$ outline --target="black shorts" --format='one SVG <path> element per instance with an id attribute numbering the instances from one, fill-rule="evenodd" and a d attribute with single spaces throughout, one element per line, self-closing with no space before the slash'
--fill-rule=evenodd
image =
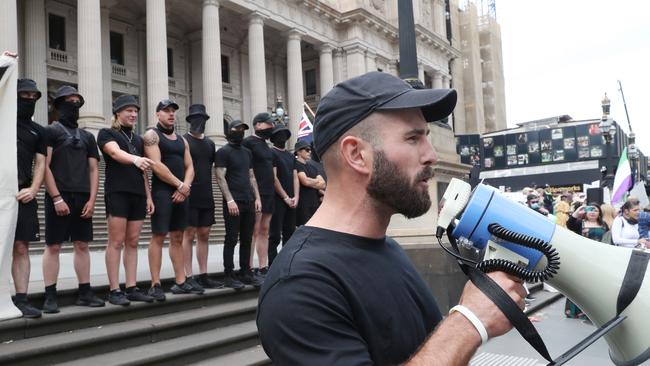
<path id="1" fill-rule="evenodd" d="M 38 205 L 36 199 L 33 200 L 25 204 L 19 202 L 18 214 L 14 241 L 40 241 L 39 228 L 39 222 L 37 213 Z"/>
<path id="2" fill-rule="evenodd" d="M 106 215 L 116 217 L 125 218 L 129 221 L 136 221 L 143 220 L 146 216 L 146 196 L 127 192 L 113 192 L 105 194 Z"/>
<path id="3" fill-rule="evenodd" d="M 73 241 L 89 242 L 93 240 L 93 231 L 92 218 L 84 219 L 80 217 L 84 206 L 89 198 L 89 193 L 79 193 L 61 192 L 61 197 L 66 203 L 70 210 L 70 214 L 65 216 L 57 216 L 52 199 L 46 193 L 45 200 L 45 220 L 46 245 L 59 244 L 68 241 Z"/>
<path id="4" fill-rule="evenodd" d="M 165 234 L 169 232 L 182 231 L 188 226 L 188 199 L 181 203 L 173 203 L 171 196 L 173 192 L 165 191 L 162 190 L 157 192 L 152 192 L 152 197 L 155 208 L 154 214 L 151 217 L 151 223 L 152 233 L 157 234 Z"/>
<path id="5" fill-rule="evenodd" d="M 260 194 L 261 203 L 262 209 L 261 207 L 261 212 L 264 214 L 272 214 L 274 210 L 275 198 L 275 194 Z"/>
<path id="6" fill-rule="evenodd" d="M 190 207 L 188 211 L 189 213 L 188 222 L 188 226 L 197 228 L 198 227 L 207 227 L 211 226 L 215 224 L 215 210 L 214 205 L 207 208 Z"/>

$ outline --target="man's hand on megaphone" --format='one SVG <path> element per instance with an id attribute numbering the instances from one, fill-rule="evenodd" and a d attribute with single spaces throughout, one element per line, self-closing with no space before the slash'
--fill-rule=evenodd
<path id="1" fill-rule="evenodd" d="M 500 336 L 512 329 L 512 325 L 505 315 L 501 311 L 485 294 L 472 283 L 468 281 L 465 287 L 459 303 L 471 310 L 480 319 L 487 331 L 490 338 Z M 509 275 L 503 272 L 493 272 L 486 274 L 493 280 L 524 310 L 525 304 L 524 298 L 527 294 L 526 290 L 523 286 L 523 281 L 517 277 Z"/>

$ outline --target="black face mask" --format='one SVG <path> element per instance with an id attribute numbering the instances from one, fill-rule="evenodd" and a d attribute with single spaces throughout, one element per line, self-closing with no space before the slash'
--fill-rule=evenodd
<path id="1" fill-rule="evenodd" d="M 287 138 L 284 136 L 279 136 L 275 135 L 277 136 L 272 136 L 270 140 L 276 148 L 283 149 L 285 149 L 286 145 Z"/>
<path id="2" fill-rule="evenodd" d="M 634 225 L 638 224 L 638 220 L 633 218 L 626 218 L 626 220 L 630 225 Z"/>
<path id="3" fill-rule="evenodd" d="M 195 116 L 193 117 L 189 117 L 190 128 L 190 132 L 194 134 L 203 134 L 205 130 L 205 127 L 207 119 L 205 117 L 199 116 Z"/>
<path id="4" fill-rule="evenodd" d="M 265 140 L 267 140 L 271 137 L 273 128 L 268 128 L 264 129 L 256 130 L 255 132 L 257 136 Z"/>
<path id="5" fill-rule="evenodd" d="M 166 128 L 160 123 L 158 123 L 156 127 L 157 127 L 158 130 L 167 135 L 170 135 L 174 133 L 174 129 L 173 125 L 171 128 Z"/>
<path id="6" fill-rule="evenodd" d="M 58 104 L 59 120 L 63 125 L 69 128 L 78 128 L 79 110 L 82 103 L 74 102 L 63 101 Z"/>
<path id="7" fill-rule="evenodd" d="M 19 97 L 17 105 L 17 115 L 18 119 L 23 121 L 30 120 L 34 113 L 36 102 L 36 100 L 24 98 Z"/>
<path id="8" fill-rule="evenodd" d="M 240 145 L 243 140 L 244 136 L 244 131 L 230 131 L 228 135 L 228 141 L 236 145 Z"/>

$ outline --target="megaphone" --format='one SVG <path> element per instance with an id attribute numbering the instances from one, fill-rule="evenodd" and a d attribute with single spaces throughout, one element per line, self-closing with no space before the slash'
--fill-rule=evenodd
<path id="1" fill-rule="evenodd" d="M 495 225 L 514 236 L 533 238 L 545 243 L 561 260 L 548 276 L 540 275 L 541 280 L 551 276 L 546 282 L 561 292 L 578 306 L 596 326 L 600 327 L 617 316 L 617 299 L 628 270 L 628 265 L 634 249 L 618 247 L 596 242 L 550 222 L 546 217 L 502 195 L 495 188 L 480 184 L 472 191 L 470 185 L 458 179 L 453 179 L 444 195 L 438 222 L 438 231 L 450 229 L 452 237 L 460 243 L 485 251 L 485 258 L 501 260 L 516 266 L 522 271 L 532 273 L 542 273 L 542 269 L 549 267 L 549 257 L 537 250 L 518 245 L 513 242 L 495 237 L 494 232 Z M 628 317 L 604 336 L 609 346 L 611 360 L 618 366 L 638 365 L 650 358 L 650 339 L 648 331 L 650 327 L 650 274 L 643 268 L 642 273 L 634 273 L 633 276 L 641 276 L 644 280 L 634 299 L 620 315 Z"/>

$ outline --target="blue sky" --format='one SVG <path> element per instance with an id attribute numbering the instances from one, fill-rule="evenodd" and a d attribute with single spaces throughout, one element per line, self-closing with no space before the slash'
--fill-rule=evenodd
<path id="1" fill-rule="evenodd" d="M 601 117 L 601 99 L 606 92 L 611 101 L 612 116 L 627 131 L 627 120 L 617 80 L 621 80 L 632 127 L 637 137 L 637 144 L 646 155 L 650 155 L 650 22 L 646 19 L 650 13 L 650 2 L 625 0 L 612 1 L 596 0 L 549 0 L 545 1 L 513 0 L 496 0 L 497 20 L 501 26 L 506 92 L 507 123 L 512 128 L 516 123 L 567 114 L 576 120 Z"/>

